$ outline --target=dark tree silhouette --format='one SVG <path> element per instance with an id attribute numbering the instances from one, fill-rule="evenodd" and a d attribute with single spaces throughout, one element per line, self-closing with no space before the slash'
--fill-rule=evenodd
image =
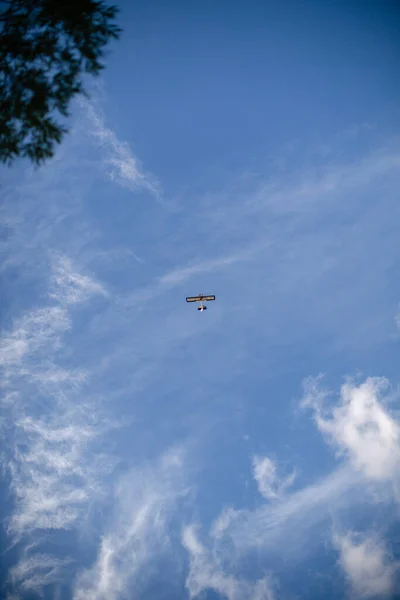
<path id="1" fill-rule="evenodd" d="M 0 0 L 0 161 L 10 165 L 17 157 L 26 157 L 37 165 L 54 155 L 55 145 L 60 143 L 68 128 L 58 119 L 68 116 L 68 107 L 73 96 L 85 92 L 82 80 L 85 72 L 96 77 L 104 67 L 101 61 L 105 46 L 110 39 L 119 37 L 121 30 L 113 21 L 119 9 L 114 5 L 107 5 L 104 1 L 88 0 Z"/>

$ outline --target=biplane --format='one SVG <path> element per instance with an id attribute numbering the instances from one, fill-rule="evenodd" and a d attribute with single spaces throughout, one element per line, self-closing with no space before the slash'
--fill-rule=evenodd
<path id="1" fill-rule="evenodd" d="M 206 306 L 202 303 L 206 301 L 211 301 L 215 300 L 215 295 L 207 295 L 199 294 L 198 296 L 188 297 L 186 297 L 186 301 L 189 302 L 200 302 L 200 306 L 198 308 L 199 311 L 203 311 L 207 309 L 207 306 Z"/>

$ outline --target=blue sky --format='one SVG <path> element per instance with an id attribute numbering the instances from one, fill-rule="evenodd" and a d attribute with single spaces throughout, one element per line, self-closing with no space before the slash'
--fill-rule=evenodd
<path id="1" fill-rule="evenodd" d="M 292 600 L 322 598 L 395 598 L 400 588 L 398 531 L 400 447 L 398 352 L 400 324 L 400 302 L 398 225 L 400 218 L 399 10 L 394 2 L 222 1 L 217 3 L 146 2 L 121 3 L 122 38 L 111 46 L 103 76 L 90 87 L 91 97 L 74 102 L 70 132 L 52 160 L 38 170 L 23 162 L 2 170 L 1 240 L 2 326 L 0 357 L 2 372 L 2 594 L 9 599 L 84 600 L 162 599 Z M 185 302 L 185 296 L 201 292 L 217 295 L 204 314 Z"/>

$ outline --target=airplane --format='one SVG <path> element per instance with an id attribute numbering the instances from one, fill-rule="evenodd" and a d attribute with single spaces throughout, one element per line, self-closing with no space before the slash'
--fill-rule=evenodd
<path id="1" fill-rule="evenodd" d="M 186 302 L 200 302 L 200 307 L 199 305 L 198 310 L 202 312 L 202 311 L 207 310 L 207 307 L 202 303 L 205 301 L 211 301 L 215 300 L 215 295 L 209 295 L 205 296 L 202 294 L 197 295 L 199 296 L 190 297 L 186 297 Z"/>

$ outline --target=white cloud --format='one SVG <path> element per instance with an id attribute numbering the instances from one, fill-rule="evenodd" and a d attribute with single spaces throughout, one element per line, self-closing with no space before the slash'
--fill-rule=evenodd
<path id="1" fill-rule="evenodd" d="M 275 464 L 269 457 L 264 457 L 254 456 L 252 461 L 253 467 L 253 476 L 257 483 L 260 494 L 266 499 L 269 500 L 282 498 L 287 488 L 291 486 L 294 480 L 295 476 L 294 472 L 287 477 L 282 479 L 278 477 Z"/>
<path id="2" fill-rule="evenodd" d="M 18 487 L 26 489 L 26 495 L 21 497 L 24 520 L 14 522 L 18 529 L 32 534 L 35 522 L 69 528 L 80 525 L 87 506 L 98 493 L 100 468 L 90 455 L 90 448 L 101 430 L 99 423 L 91 421 L 92 406 L 85 397 L 85 381 L 90 382 L 91 374 L 79 365 L 75 368 L 60 362 L 57 352 L 65 343 L 61 335 L 73 324 L 71 312 L 76 304 L 88 298 L 93 293 L 103 295 L 104 289 L 96 288 L 99 284 L 81 273 L 70 261 L 60 263 L 54 283 L 54 298 L 62 304 L 43 318 L 49 329 L 38 323 L 43 316 L 38 311 L 34 333 L 25 335 L 18 322 L 15 329 L 22 335 L 15 337 L 11 335 L 3 358 L 10 363 L 18 380 L 8 405 L 18 412 L 14 421 L 20 434 L 20 442 L 15 459 L 27 465 Z M 272 195 L 266 187 L 254 198 L 258 211 L 256 215 L 257 222 L 243 223 L 243 217 L 252 209 L 235 196 L 227 199 L 226 206 L 218 205 L 211 198 L 209 206 L 219 213 L 221 227 L 210 231 L 208 218 L 218 220 L 213 210 L 205 211 L 201 200 L 187 229 L 195 239 L 207 240 L 210 253 L 197 262 L 195 255 L 203 252 L 203 244 L 189 245 L 187 262 L 179 255 L 182 245 L 174 254 L 168 240 L 161 243 L 162 251 L 151 247 L 148 268 L 161 258 L 168 264 L 165 276 L 154 282 L 161 295 L 168 286 L 175 286 L 205 273 L 222 272 L 241 260 L 247 247 L 249 229 L 253 232 L 257 248 L 265 238 L 272 239 L 273 253 L 261 253 L 252 264 L 253 274 L 245 268 L 233 273 L 223 283 L 231 284 L 229 294 L 234 293 L 234 303 L 246 308 L 253 302 L 264 309 L 268 317 L 258 320 L 258 325 L 275 323 L 278 331 L 283 320 L 292 329 L 292 321 L 286 319 L 292 307 L 285 312 L 285 303 L 296 296 L 291 291 L 307 289 L 307 302 L 312 296 L 321 307 L 320 296 L 308 291 L 308 282 L 323 273 L 322 265 L 309 262 L 309 254 L 321 257 L 325 248 L 312 232 L 319 231 L 312 219 L 322 217 L 327 220 L 331 213 L 325 214 L 321 209 L 334 192 L 350 190 L 352 195 L 360 181 L 368 183 L 397 166 L 396 161 L 377 171 L 372 170 L 373 156 L 370 162 L 352 165 L 346 173 L 338 169 L 319 180 L 313 176 L 303 184 L 279 188 L 279 181 Z M 142 499 L 135 498 L 135 490 L 143 485 L 141 477 L 134 471 L 131 483 L 122 484 L 116 495 L 116 515 L 112 525 L 105 528 L 97 563 L 82 581 L 88 594 L 123 595 L 125 586 L 146 570 L 158 546 L 163 546 L 168 535 L 165 513 L 170 514 L 166 506 L 175 502 L 172 491 L 157 482 L 146 487 Z M 319 527 L 342 504 L 346 504 L 353 486 L 358 485 L 353 472 L 346 467 L 295 493 L 287 490 L 280 503 L 254 511 L 224 511 L 214 525 L 211 542 L 233 540 L 239 554 L 255 546 L 287 556 L 291 549 L 286 549 L 289 532 L 294 551 L 313 544 L 313 527 Z M 128 147 L 122 143 L 105 126 L 102 118 L 92 124 L 103 150 L 109 176 L 119 184 L 131 189 L 146 188 L 157 196 L 158 185 L 150 177 L 150 189 L 146 181 L 146 175 Z M 175 336 L 169 335 L 167 349 L 159 346 L 159 338 L 163 338 L 165 321 L 169 318 L 162 309 L 163 328 L 158 321 L 160 310 L 152 313 L 150 334 L 147 322 L 143 326 L 147 334 L 135 330 L 134 350 L 128 359 L 129 371 L 116 370 L 112 381 L 122 377 L 115 394 L 126 395 L 126 382 L 135 372 L 134 355 L 144 351 L 142 345 L 153 346 L 143 359 L 148 365 L 149 359 L 159 367 L 164 357 L 172 357 L 170 344 L 180 335 L 178 319 L 172 323 Z M 197 563 L 219 589 L 232 593 L 261 594 L 263 585 L 268 587 L 268 580 L 256 584 L 240 581 L 229 575 L 224 563 L 225 551 L 221 547 L 217 567 L 212 551 L 205 549 L 205 563 Z M 258 473 L 260 488 L 269 496 L 280 493 L 280 477 L 269 475 L 261 456 Z M 75 218 L 72 234 L 59 244 L 53 232 L 51 240 L 57 248 L 73 243 L 76 250 L 88 240 L 76 230 L 81 218 Z M 75 164 L 54 193 L 76 196 Z M 54 231 L 53 217 L 42 225 L 33 245 L 47 247 L 49 238 L 44 229 Z M 265 219 L 260 212 L 265 208 L 290 217 L 280 220 L 277 228 L 274 220 Z M 18 396 L 21 391 L 22 379 L 29 379 L 30 388 L 24 392 L 25 401 L 34 403 L 31 408 L 19 405 Z M 39 193 L 40 201 L 50 212 L 54 205 L 48 201 L 49 193 Z M 326 305 L 321 309 L 325 327 L 328 322 L 335 330 L 334 316 L 327 319 Z M 147 276 L 133 277 L 129 286 L 145 285 Z M 35 212 L 28 212 L 27 218 L 20 221 L 35 223 L 28 232 L 35 232 L 37 219 L 29 219 Z M 115 322 L 114 316 L 103 328 L 110 336 Z M 355 238 L 362 240 L 362 252 L 372 245 L 356 232 Z M 236 222 L 243 236 L 238 242 L 232 232 Z M 120 525 L 118 514 L 121 504 L 120 495 L 126 498 Z M 136 326 L 136 322 L 126 330 L 129 344 Z M 129 351 L 115 336 L 121 355 Z M 300 224 L 291 218 L 297 209 L 303 220 Z M 205 226 L 207 237 L 198 235 L 201 231 L 198 216 Z M 337 236 L 346 256 L 346 238 Z M 156 415 L 153 425 L 157 425 L 157 406 L 155 401 L 150 410 Z M 153 389 L 159 392 L 159 380 L 154 376 Z M 249 281 L 249 288 L 237 285 L 241 280 Z M 297 335 L 300 319 L 289 335 Z M 319 328 L 318 316 L 313 316 L 313 326 Z M 45 386 L 46 397 L 37 398 L 40 385 L 40 395 Z M 87 177 L 86 189 L 92 185 L 94 179 Z M 316 211 L 312 214 L 308 207 L 313 201 Z M 224 343 L 229 356 L 230 337 Z M 94 476 L 91 481 L 87 470 L 91 466 Z M 333 203 L 342 206 L 336 193 Z M 277 338 L 270 334 L 268 338 L 274 344 Z M 204 396 L 203 403 L 209 412 L 209 406 Z M 192 400 L 189 411 L 196 410 Z M 43 411 L 39 417 L 32 409 Z M 143 472 L 143 481 L 151 475 Z M 18 243 L 19 248 L 26 248 L 25 243 Z M 177 404 L 171 404 L 171 412 L 176 409 Z M 305 286 L 298 286 L 298 280 L 302 280 Z M 109 360 L 108 348 L 103 352 Z M 241 326 L 240 317 L 234 325 Z M 133 228 L 132 239 L 138 233 Z M 73 251 L 74 256 L 80 256 L 79 251 Z M 176 398 L 185 394 L 173 393 Z M 320 239 L 327 239 L 324 231 Z M 158 354 L 154 360 L 154 346 Z M 302 264 L 303 250 L 306 260 Z M 125 529 L 133 532 L 129 537 Z M 350 295 L 356 292 L 351 286 Z M 82 155 L 88 152 L 85 146 Z M 335 248 L 334 259 L 338 260 Z M 220 371 L 224 374 L 224 363 Z M 29 446 L 24 448 L 27 439 Z M 306 235 L 299 237 L 306 230 Z"/>
<path id="3" fill-rule="evenodd" d="M 48 306 L 50 307 L 41 308 L 34 310 L 16 321 L 10 334 L 5 334 L 0 341 L 0 366 L 4 367 L 15 368 L 22 363 L 23 359 L 34 353 L 43 349 L 51 347 L 54 352 L 59 344 L 59 334 L 67 330 L 70 325 L 69 315 L 65 309 L 59 306 Z M 13 371 L 14 374 L 23 374 L 19 370 L 18 372 Z"/>
<path id="4" fill-rule="evenodd" d="M 196 531 L 194 526 L 189 526 L 184 528 L 182 538 L 182 542 L 190 557 L 190 567 L 186 582 L 186 586 L 189 592 L 190 598 L 195 598 L 208 589 L 211 589 L 229 600 L 273 600 L 274 596 L 269 579 L 267 576 L 255 582 L 246 581 L 238 578 L 232 573 L 226 574 L 223 568 L 222 563 L 226 557 L 220 556 L 215 552 L 210 551 L 205 548 L 197 538 Z"/>
<path id="5" fill-rule="evenodd" d="M 204 272 L 204 273 L 213 272 L 236 263 L 248 260 L 255 251 L 255 247 L 251 247 L 243 251 L 243 252 L 199 262 L 186 267 L 177 268 L 167 273 L 160 278 L 159 283 L 162 286 L 173 286 L 181 283 L 194 276 Z"/>
<path id="6" fill-rule="evenodd" d="M 334 535 L 333 541 L 339 552 L 339 562 L 350 583 L 355 596 L 361 598 L 391 597 L 394 587 L 394 578 L 398 565 L 389 554 L 383 542 L 375 536 L 356 536 L 352 533 Z"/>
<path id="7" fill-rule="evenodd" d="M 295 491 L 283 493 L 281 486 L 287 482 L 278 477 L 275 464 L 267 457 L 253 457 L 253 474 L 264 497 L 280 501 L 270 503 L 254 510 L 227 508 L 218 516 L 210 530 L 211 550 L 205 550 L 201 545 L 197 547 L 192 533 L 189 537 L 193 555 L 197 556 L 197 568 L 212 581 L 216 576 L 209 568 L 209 564 L 215 564 L 215 556 L 223 556 L 225 561 L 232 565 L 232 557 L 245 557 L 252 551 L 261 552 L 265 560 L 277 553 L 286 559 L 304 560 L 307 553 L 312 554 L 324 540 L 324 532 L 331 519 L 340 518 L 341 511 L 371 501 L 387 499 L 386 493 L 376 495 L 382 484 L 396 480 L 398 473 L 398 425 L 385 406 L 381 394 L 388 384 L 384 379 L 368 379 L 358 387 L 349 383 L 342 387 L 338 405 L 327 402 L 331 394 L 321 387 L 320 377 L 306 381 L 306 393 L 302 404 L 315 410 L 315 422 L 328 441 L 334 443 L 348 459 L 344 465 L 316 483 Z M 363 557 L 372 547 L 369 588 L 379 589 L 389 585 L 394 568 L 390 561 L 383 562 L 382 545 L 365 538 L 361 544 L 350 544 L 350 538 L 345 537 L 337 542 L 342 550 L 342 561 L 349 569 L 353 567 L 354 581 L 357 575 L 357 557 Z M 200 587 L 206 585 L 197 577 L 194 582 Z M 360 581 L 364 578 L 360 567 Z M 385 565 L 381 572 L 378 564 Z M 223 585 L 229 584 L 222 578 Z M 286 543 L 290 534 L 290 544 Z"/>
<path id="8" fill-rule="evenodd" d="M 88 299 L 91 295 L 98 295 L 107 296 L 107 292 L 101 284 L 88 276 L 78 272 L 76 267 L 69 258 L 65 256 L 61 256 L 55 262 L 53 269 L 53 283 L 54 291 L 49 295 L 59 303 L 68 305 L 81 303 Z"/>
<path id="9" fill-rule="evenodd" d="M 302 212 L 311 205 L 320 204 L 322 198 L 328 200 L 339 192 L 344 193 L 349 190 L 353 190 L 368 184 L 372 181 L 386 175 L 392 171 L 397 170 L 400 164 L 400 153 L 392 149 L 380 149 L 351 163 L 348 162 L 326 165 L 320 173 L 304 169 L 299 179 L 290 181 L 282 189 L 271 183 L 265 186 L 261 186 L 256 195 L 248 201 L 248 206 L 254 208 L 267 207 L 279 213 L 298 211 Z"/>
<path id="10" fill-rule="evenodd" d="M 155 464 L 133 470 L 123 477 L 116 487 L 113 514 L 107 531 L 101 539 L 97 559 L 93 566 L 82 573 L 77 581 L 74 594 L 74 600 L 93 600 L 97 599 L 116 600 L 127 595 L 131 598 L 140 598 L 140 590 L 137 578 L 140 574 L 143 582 L 144 574 L 152 561 L 154 566 L 154 560 L 170 548 L 170 521 L 180 498 L 186 495 L 187 491 L 182 479 L 183 459 L 182 451 L 174 449 L 164 454 Z"/>
<path id="11" fill-rule="evenodd" d="M 101 284 L 73 269 L 71 261 L 62 256 L 56 265 L 51 279 L 55 293 L 50 294 L 54 304 L 34 309 L 15 321 L 10 332 L 6 333 L 0 343 L 0 366 L 3 372 L 2 386 L 6 389 L 1 426 L 3 449 L 1 458 L 3 467 L 10 477 L 10 491 L 13 495 L 14 505 L 12 513 L 7 516 L 6 529 L 12 544 L 19 542 L 23 550 L 19 562 L 9 571 L 16 590 L 20 588 L 40 590 L 42 586 L 59 581 L 61 571 L 71 565 L 68 558 L 60 562 L 59 558 L 40 552 L 41 543 L 46 536 L 54 536 L 59 531 L 76 529 L 79 524 L 81 532 L 91 505 L 103 497 L 101 478 L 113 468 L 114 462 L 99 449 L 92 453 L 93 447 L 101 434 L 108 430 L 109 425 L 95 400 L 87 398 L 84 389 L 90 374 L 84 369 L 62 364 L 63 336 L 72 326 L 71 306 L 84 302 L 94 294 L 105 295 Z"/>
<path id="12" fill-rule="evenodd" d="M 202 273 L 213 273 L 223 269 L 239 262 L 244 262 L 249 259 L 255 251 L 254 245 L 249 249 L 245 249 L 241 252 L 212 259 L 192 263 L 191 265 L 170 270 L 160 277 L 151 285 L 145 287 L 129 295 L 124 301 L 125 307 L 134 307 L 163 294 L 168 290 L 180 285 Z"/>
<path id="13" fill-rule="evenodd" d="M 35 309 L 16 320 L 11 332 L 3 335 L 0 341 L 0 367 L 4 367 L 7 376 L 27 376 L 33 379 L 38 378 L 38 371 L 43 363 L 37 364 L 38 353 L 47 358 L 47 363 L 51 362 L 51 358 L 61 346 L 60 335 L 69 329 L 71 324 L 70 315 L 67 309 L 69 305 L 85 302 L 89 297 L 97 294 L 105 296 L 106 292 L 100 283 L 85 275 L 80 274 L 72 265 L 71 259 L 62 255 L 55 263 L 51 280 L 53 291 L 49 293 L 49 297 L 55 300 L 56 304 Z M 61 375 L 61 369 L 57 369 L 58 379 L 67 377 L 66 370 Z M 48 370 L 49 380 L 54 380 L 55 374 L 54 370 Z M 28 368 L 28 363 L 31 358 L 36 363 Z"/>
<path id="14" fill-rule="evenodd" d="M 36 553 L 31 556 L 26 556 L 22 557 L 18 564 L 10 570 L 10 580 L 15 584 L 19 586 L 24 590 L 35 591 L 40 595 L 44 585 L 49 584 L 53 585 L 57 583 L 62 583 L 66 575 L 67 569 L 73 561 L 70 559 L 61 560 L 57 559 L 53 556 L 40 553 Z"/>
<path id="15" fill-rule="evenodd" d="M 92 127 L 92 133 L 98 141 L 98 144 L 103 151 L 105 156 L 105 163 L 108 168 L 107 173 L 111 180 L 116 182 L 120 186 L 125 187 L 131 190 L 144 189 L 149 192 L 159 200 L 161 200 L 162 192 L 160 184 L 156 178 L 144 172 L 139 160 L 133 154 L 128 143 L 124 141 L 119 140 L 115 133 L 105 125 L 105 120 L 99 108 L 95 108 L 94 104 L 84 99 L 80 99 L 79 103 L 85 110 Z"/>
<path id="16" fill-rule="evenodd" d="M 315 483 L 283 496 L 280 501 L 265 504 L 254 510 L 228 508 L 221 512 L 213 524 L 210 532 L 212 543 L 219 548 L 233 547 L 238 556 L 245 556 L 252 550 L 261 550 L 265 556 L 278 554 L 287 558 L 304 559 L 307 553 L 311 553 L 320 542 L 326 525 L 331 519 L 333 515 L 359 498 L 360 480 L 352 469 L 345 467 L 334 472 Z M 286 543 L 290 534 L 290 544 Z"/>
<path id="17" fill-rule="evenodd" d="M 330 408 L 325 407 L 324 394 L 313 381 L 307 383 L 306 396 L 303 401 L 303 406 L 312 406 L 315 412 L 315 421 L 319 429 L 338 449 L 339 454 L 347 456 L 354 468 L 364 474 L 367 478 L 380 481 L 397 479 L 400 473 L 400 430 L 399 425 L 384 404 L 382 398 L 382 393 L 389 383 L 384 378 L 369 378 L 359 386 L 348 383 L 342 386 L 338 405 Z"/>
<path id="18" fill-rule="evenodd" d="M 14 422 L 16 433 L 14 439 L 14 459 L 7 464 L 12 478 L 11 487 L 17 504 L 8 524 L 8 532 L 16 541 L 40 529 L 69 529 L 84 517 L 86 503 L 90 500 L 94 500 L 101 492 L 99 481 L 100 474 L 107 473 L 113 465 L 111 460 L 100 454 L 88 464 L 84 459 L 87 447 L 101 432 L 103 428 L 85 422 L 84 405 L 79 410 L 60 410 L 48 417 L 17 416 Z"/>

